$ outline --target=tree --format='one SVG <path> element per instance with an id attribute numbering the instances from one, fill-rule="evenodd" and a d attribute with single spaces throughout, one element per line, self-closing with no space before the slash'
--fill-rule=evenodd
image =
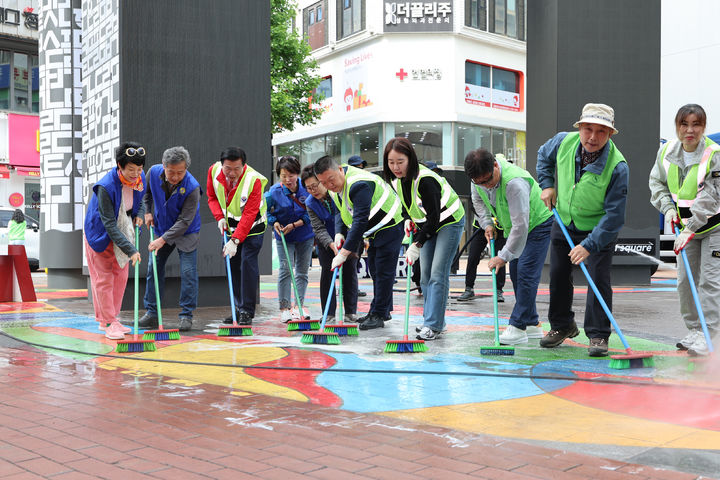
<path id="1" fill-rule="evenodd" d="M 271 106 L 272 132 L 276 133 L 285 130 L 292 130 L 295 124 L 305 125 L 312 124 L 320 118 L 321 114 L 319 110 L 310 108 L 309 99 L 323 78 L 316 74 L 317 64 L 314 58 L 310 56 L 311 46 L 291 28 L 297 5 L 295 0 L 271 0 Z"/>

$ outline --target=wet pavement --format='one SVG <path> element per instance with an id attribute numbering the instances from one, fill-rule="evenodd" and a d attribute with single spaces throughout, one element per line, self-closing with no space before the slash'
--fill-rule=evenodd
<path id="1" fill-rule="evenodd" d="M 716 359 L 689 372 L 690 359 L 673 345 L 686 332 L 679 318 L 674 268 L 663 265 L 648 286 L 615 288 L 613 311 L 635 351 L 653 352 L 656 367 L 615 371 L 607 360 L 587 357 L 587 339 L 581 335 L 555 349 L 540 349 L 537 339 L 516 347 L 514 356 L 480 356 L 480 347 L 493 344 L 490 276 L 479 276 L 475 291 L 479 296 L 469 302 L 449 301 L 446 335 L 427 344 L 427 353 L 384 354 L 385 341 L 403 338 L 404 280 L 396 285 L 394 318 L 383 328 L 340 338 L 341 345 L 302 344 L 299 332 L 291 332 L 279 321 L 274 278 L 262 277 L 261 302 L 250 337 L 217 337 L 218 321 L 229 313 L 229 308 L 198 308 L 192 330 L 178 341 L 159 341 L 155 352 L 119 354 L 97 328 L 85 291 L 48 291 L 43 275 L 34 275 L 39 301 L 35 304 L 0 303 L 0 367 L 3 371 L 0 398 L 0 477 L 7 478 L 293 478 L 641 478 L 720 478 L 720 360 Z M 317 268 L 312 269 L 306 302 L 314 319 L 320 317 Z M 411 294 L 410 330 L 422 322 L 422 296 Z M 500 323 L 505 325 L 514 301 L 509 279 L 500 308 Z M 367 311 L 373 291 L 369 278 L 361 282 L 360 312 Z M 538 305 L 542 320 L 547 312 L 547 285 L 541 285 Z M 176 327 L 178 309 L 162 309 L 167 328 Z M 451 296 L 458 296 L 465 287 L 462 276 L 451 277 Z M 584 287 L 576 289 L 575 304 L 581 320 L 585 294 Z M 617 353 L 624 351 L 616 335 L 611 336 L 610 349 Z M 122 312 L 125 320 L 132 320 L 132 312 Z"/>

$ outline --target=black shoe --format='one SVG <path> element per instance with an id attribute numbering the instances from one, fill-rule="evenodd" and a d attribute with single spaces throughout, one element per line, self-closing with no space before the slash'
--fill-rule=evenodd
<path id="1" fill-rule="evenodd" d="M 243 311 L 238 313 L 237 318 L 237 323 L 240 325 L 252 325 L 252 316 L 247 312 Z"/>
<path id="2" fill-rule="evenodd" d="M 580 334 L 576 324 L 574 322 L 571 326 L 566 329 L 560 330 L 551 329 L 539 342 L 541 347 L 550 348 L 556 347 L 561 344 L 567 338 L 573 338 Z"/>
<path id="3" fill-rule="evenodd" d="M 372 313 L 367 320 L 360 324 L 359 329 L 362 330 L 369 330 L 379 328 L 384 328 L 384 320 L 380 317 Z"/>
<path id="4" fill-rule="evenodd" d="M 144 329 L 155 329 L 159 327 L 158 318 L 156 315 L 149 312 L 147 312 L 138 320 L 138 327 Z"/>
<path id="5" fill-rule="evenodd" d="M 234 316 L 230 315 L 223 320 L 223 324 L 232 324 L 233 322 L 233 317 Z M 242 312 L 236 311 L 236 319 L 239 319 L 239 317 Z"/>
<path id="6" fill-rule="evenodd" d="M 190 331 L 192 327 L 192 317 L 182 316 L 180 317 L 179 318 L 179 328 L 178 326 L 179 331 Z"/>
<path id="7" fill-rule="evenodd" d="M 506 302 L 505 301 L 504 296 L 502 291 L 497 291 L 497 302 L 502 303 Z"/>
<path id="8" fill-rule="evenodd" d="M 472 288 L 466 287 L 464 292 L 456 299 L 459 301 L 467 301 L 471 300 L 475 298 L 474 290 Z"/>
<path id="9" fill-rule="evenodd" d="M 357 323 L 362 324 L 372 315 L 369 313 L 365 315 L 357 318 Z"/>
<path id="10" fill-rule="evenodd" d="M 367 296 L 367 293 L 364 291 L 359 290 L 357 294 L 358 297 L 363 297 Z"/>
<path id="11" fill-rule="evenodd" d="M 608 355 L 608 340 L 604 338 L 591 338 L 589 341 L 588 355 L 592 357 L 603 357 Z"/>

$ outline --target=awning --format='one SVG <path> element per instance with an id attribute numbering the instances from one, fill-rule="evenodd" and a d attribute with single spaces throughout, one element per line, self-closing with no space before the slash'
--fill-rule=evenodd
<path id="1" fill-rule="evenodd" d="M 9 179 L 10 177 L 10 173 L 8 167 L 5 165 L 0 165 L 0 179 Z"/>
<path id="2" fill-rule="evenodd" d="M 17 166 L 19 167 L 15 167 L 16 173 L 21 176 L 41 177 L 40 176 L 40 171 L 39 167 L 23 167 Z"/>

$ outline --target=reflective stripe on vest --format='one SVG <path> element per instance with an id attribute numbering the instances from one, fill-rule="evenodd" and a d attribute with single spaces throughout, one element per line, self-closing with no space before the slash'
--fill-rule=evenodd
<path id="1" fill-rule="evenodd" d="M 226 196 L 225 187 L 216 179 L 222 167 L 221 162 L 216 162 L 212 169 L 213 186 L 220 205 L 227 221 L 232 218 L 236 223 L 240 221 L 242 217 L 242 213 L 256 180 L 261 180 L 261 201 L 260 208 L 255 220 L 252 225 L 248 236 L 263 233 L 267 222 L 266 215 L 267 206 L 262 191 L 263 193 L 268 179 L 248 165 L 245 166 L 245 171 L 233 197 L 229 205 L 226 205 Z M 234 227 L 228 221 L 228 227 L 234 232 Z"/>
<path id="2" fill-rule="evenodd" d="M 402 182 L 396 178 L 391 182 L 398 194 L 399 199 L 413 221 L 419 225 L 425 222 L 427 213 L 422 204 L 421 197 L 418 191 L 420 180 L 425 177 L 431 177 L 435 179 L 441 187 L 441 191 L 439 223 L 438 230 L 447 224 L 454 223 L 460 220 L 465 212 L 461 202 L 457 194 L 452 187 L 448 184 L 447 180 L 426 167 L 420 164 L 417 178 L 413 180 L 412 187 L 411 202 L 409 206 L 405 204 L 404 195 L 402 191 Z"/>
<path id="3" fill-rule="evenodd" d="M 680 172 L 679 166 L 667 160 L 666 155 L 668 148 L 675 142 L 679 143 L 678 139 L 667 143 L 663 150 L 661 162 L 666 174 L 668 187 L 683 226 L 692 216 L 691 208 L 698 194 L 704 189 L 705 179 L 710 170 L 711 165 L 710 160 L 715 153 L 720 151 L 720 146 L 705 136 L 705 148 L 700 163 L 691 166 L 681 186 L 679 178 Z M 717 227 L 720 223 L 720 205 L 717 210 L 704 226 L 697 233 L 704 233 Z"/>
<path id="4" fill-rule="evenodd" d="M 353 207 L 349 196 L 349 192 L 353 184 L 359 181 L 371 182 L 375 185 L 369 217 L 369 229 L 363 233 L 363 237 L 370 237 L 381 229 L 395 225 L 402 221 L 401 205 L 396 193 L 378 176 L 355 167 L 343 165 L 347 169 L 345 173 L 345 184 L 341 193 L 342 197 L 334 192 L 329 192 L 331 197 L 340 211 L 343 222 L 346 226 L 351 227 L 352 221 Z"/>

